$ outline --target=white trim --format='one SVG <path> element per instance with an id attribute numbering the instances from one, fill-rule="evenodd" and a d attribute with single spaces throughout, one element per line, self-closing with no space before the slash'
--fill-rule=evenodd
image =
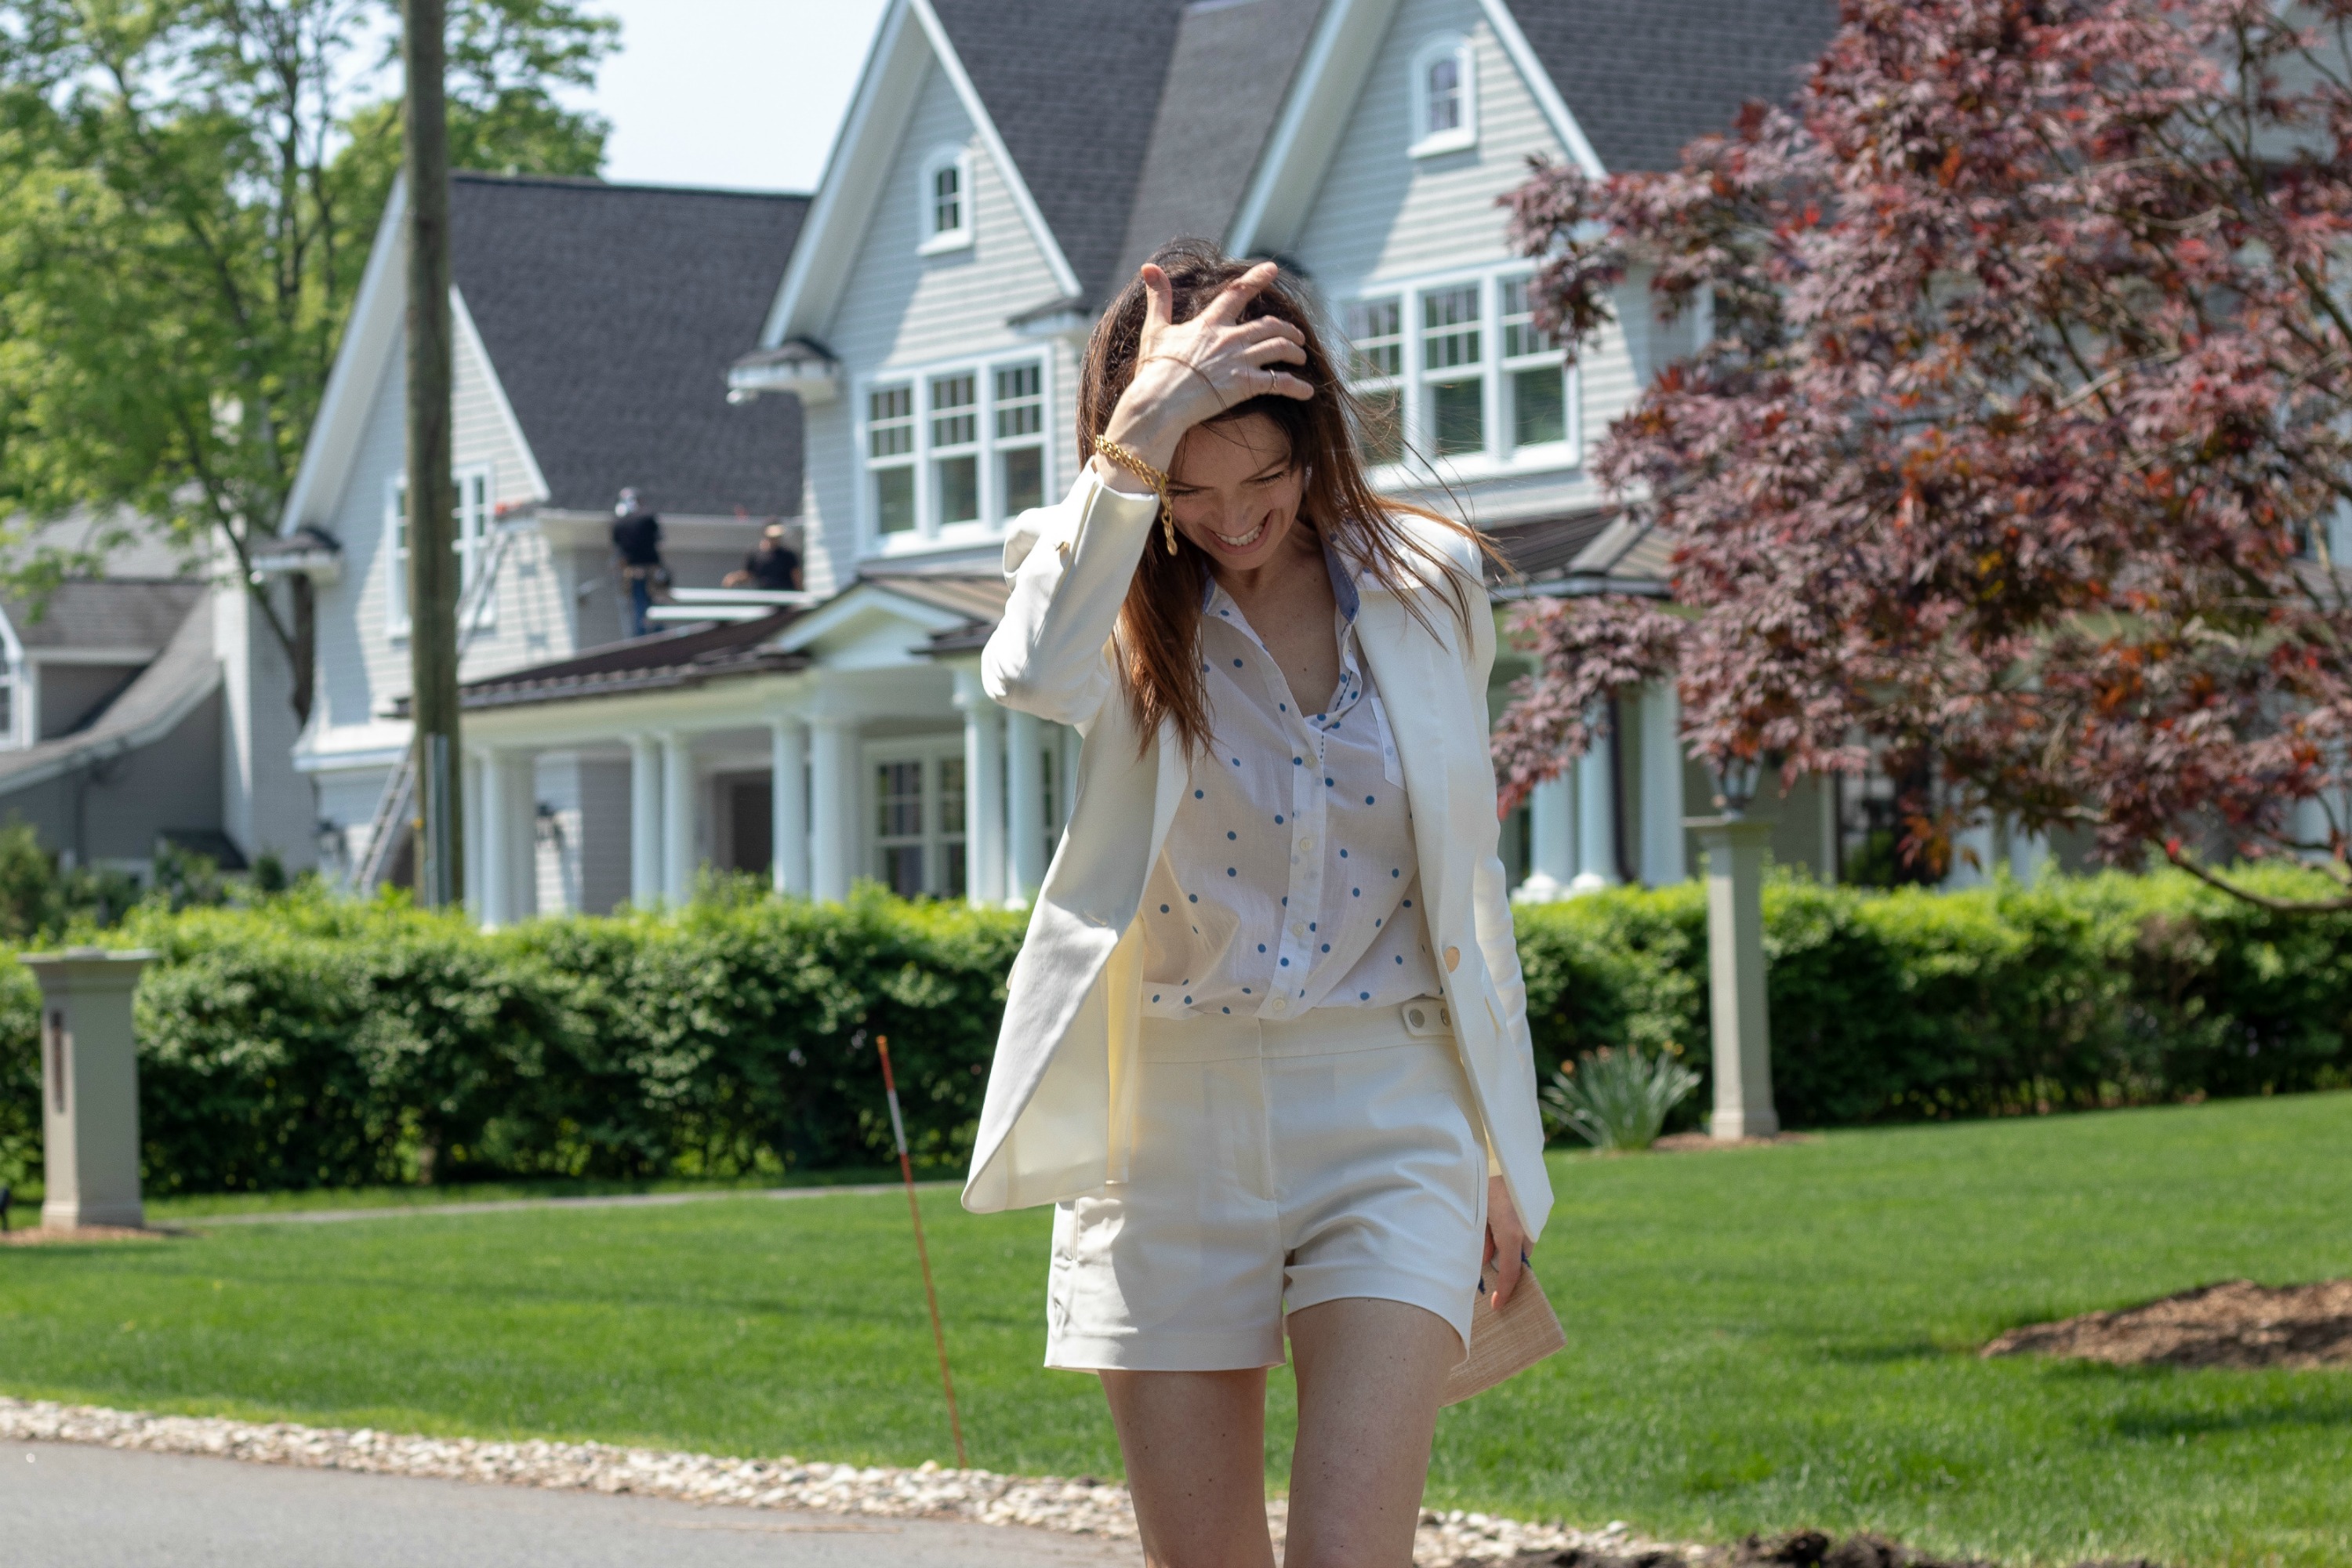
<path id="1" fill-rule="evenodd" d="M 457 288 L 453 284 L 449 291 L 454 321 L 459 339 L 472 353 L 510 444 L 520 458 L 530 500 L 542 503 L 551 499 L 551 493 L 502 385 L 502 382 Z M 494 489 L 489 500 L 493 516 L 499 503 Z"/>
<path id="2" fill-rule="evenodd" d="M 856 463 L 858 559 L 870 560 L 995 543 L 1016 512 L 1004 502 L 997 459 L 1002 452 L 1034 447 L 1041 454 L 1040 503 L 1055 494 L 1054 354 L 1040 344 L 875 370 L 855 380 L 851 389 L 852 439 Z M 974 376 L 976 438 L 971 448 L 979 464 L 979 518 L 943 526 L 935 519 L 936 486 L 932 468 L 931 393 L 934 381 L 968 371 Z M 871 479 L 876 465 L 870 447 L 873 392 L 899 384 L 909 386 L 912 447 L 903 464 L 914 473 L 914 527 L 888 533 L 881 531 Z M 997 372 L 1032 364 L 1039 369 L 1041 428 L 1035 435 L 1000 438 L 994 434 Z"/>
<path id="3" fill-rule="evenodd" d="M 1475 51 L 1472 38 L 1456 31 L 1432 36 L 1423 43 L 1409 63 L 1408 96 L 1413 138 L 1408 148 L 1408 157 L 1418 159 L 1475 149 L 1478 137 L 1478 100 Z M 1435 65 L 1449 58 L 1455 63 L 1458 122 L 1453 127 L 1435 131 L 1428 130 L 1431 104 L 1428 89 L 1429 74 Z"/>
<path id="4" fill-rule="evenodd" d="M 0 726 L 0 747 L 16 750 L 32 743 L 27 737 L 30 720 L 29 659 L 10 616 L 0 610 L 0 663 L 5 663 L 5 675 L 0 675 L 9 690 L 6 724 Z"/>
<path id="5" fill-rule="evenodd" d="M 896 593 L 878 584 L 856 581 L 817 609 L 792 621 L 772 646 L 782 652 L 802 652 L 869 611 L 880 611 L 916 626 L 926 635 L 950 630 L 967 624 L 969 617 Z M 929 665 L 931 661 L 909 659 L 910 664 Z"/>
<path id="6" fill-rule="evenodd" d="M 1249 256 L 1267 247 L 1265 229 L 1277 195 L 1291 194 L 1286 187 L 1303 182 L 1309 201 L 1386 34 L 1399 0 L 1331 0 L 1322 14 L 1225 238 L 1223 248 L 1231 255 Z M 1342 84 L 1338 79 L 1342 71 L 1352 73 L 1354 89 L 1329 101 Z"/>
<path id="7" fill-rule="evenodd" d="M 1081 291 L 1080 283 L 1032 195 L 955 51 L 949 36 L 928 0 L 908 0 L 932 44 L 938 62 L 956 90 L 1015 207 L 1024 216 L 1063 296 L 1077 296 Z"/>
<path id="8" fill-rule="evenodd" d="M 405 525 L 405 471 L 397 471 L 385 475 L 380 535 L 388 566 L 384 587 L 385 606 L 384 631 L 387 640 L 403 641 L 409 636 L 411 622 L 407 600 L 408 576 L 409 531 Z"/>
<path id="9" fill-rule="evenodd" d="M 973 163 L 969 146 L 950 143 L 936 148 L 921 161 L 916 188 L 918 254 L 925 257 L 971 248 L 975 235 Z M 958 182 L 957 202 L 959 223 L 950 229 L 936 229 L 938 197 L 935 183 L 940 173 L 954 169 Z"/>
<path id="10" fill-rule="evenodd" d="M 885 174 L 922 84 L 923 73 L 904 53 L 911 16 L 935 63 L 948 79 L 1007 194 L 1033 237 L 1062 296 L 1077 296 L 1081 284 L 1044 217 L 928 0 L 894 0 L 883 19 L 807 217 L 793 250 L 758 346 L 771 349 L 795 336 L 813 337 L 824 331 L 857 248 L 864 243 L 874 202 L 884 197 Z M 870 146 L 871 138 L 888 134 L 888 146 Z M 848 247 L 848 256 L 835 258 L 835 247 Z"/>
<path id="11" fill-rule="evenodd" d="M 1506 0 L 1479 0 L 1480 5 L 1501 45 L 1570 156 L 1588 177 L 1600 179 L 1608 173 L 1511 13 Z"/>
<path id="12" fill-rule="evenodd" d="M 880 792 L 877 773 L 882 765 L 908 763 L 919 764 L 920 830 L 913 838 L 924 856 L 920 895 L 940 899 L 968 899 L 971 888 L 972 793 L 971 777 L 964 779 L 964 826 L 960 832 L 949 833 L 942 819 L 942 764 L 965 764 L 963 728 L 936 733 L 867 739 L 858 741 L 860 823 L 858 836 L 862 875 L 881 881 Z M 961 846 L 965 851 L 964 889 L 951 891 L 947 875 L 947 853 L 950 846 Z"/>
<path id="13" fill-rule="evenodd" d="M 404 302 L 406 188 L 404 173 L 395 176 L 288 500 L 278 521 L 278 533 L 290 534 L 318 510 L 332 509 L 360 447 L 382 367 L 397 341 L 405 309 L 389 308 Z"/>

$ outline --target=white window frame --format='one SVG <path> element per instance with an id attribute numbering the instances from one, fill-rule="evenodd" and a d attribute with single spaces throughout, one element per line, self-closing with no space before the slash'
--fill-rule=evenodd
<path id="1" fill-rule="evenodd" d="M 969 248 L 974 240 L 973 162 L 969 146 L 949 145 L 934 149 L 921 163 L 916 196 L 918 254 L 929 256 Z M 949 168 L 956 171 L 958 184 L 959 226 L 950 229 L 936 228 L 936 175 Z"/>
<path id="2" fill-rule="evenodd" d="M 5 720 L 0 723 L 0 748 L 20 749 L 35 742 L 28 722 L 28 666 L 20 639 L 5 618 L 0 618 L 0 689 L 5 691 Z"/>
<path id="3" fill-rule="evenodd" d="M 1469 150 L 1477 144 L 1477 99 L 1475 47 L 1469 37 L 1449 32 L 1428 38 L 1413 55 L 1409 83 L 1412 140 L 1408 155 L 1417 159 Z M 1433 131 L 1429 129 L 1432 100 L 1428 87 L 1431 68 L 1449 58 L 1455 62 L 1460 113 L 1456 126 Z"/>
<path id="4" fill-rule="evenodd" d="M 920 767 L 920 846 L 923 851 L 922 891 L 941 899 L 968 897 L 973 867 L 971 858 L 972 796 L 971 780 L 964 780 L 964 826 L 950 831 L 944 820 L 943 771 L 947 765 L 964 766 L 965 755 L 961 733 L 878 740 L 861 744 L 861 875 L 882 881 L 884 840 L 879 831 L 879 770 L 887 764 L 916 763 Z M 964 847 L 964 889 L 950 892 L 949 851 L 957 846 Z"/>
<path id="5" fill-rule="evenodd" d="M 1041 453 L 1040 502 L 1050 502 L 1055 493 L 1056 393 L 1053 353 L 1042 347 L 898 368 L 864 378 L 854 386 L 859 521 L 865 554 L 893 555 L 986 543 L 999 539 L 1010 519 L 1003 489 L 1001 456 L 1009 451 L 1034 448 Z M 1028 364 L 1039 369 L 1040 430 L 1009 437 L 997 435 L 997 372 Z M 975 377 L 975 442 L 944 448 L 934 443 L 933 384 L 963 374 Z M 941 454 L 976 456 L 979 477 L 979 519 L 942 525 L 934 460 Z M 912 452 L 877 459 L 872 450 L 874 394 L 900 386 L 911 388 Z M 914 477 L 914 528 L 883 533 L 873 477 L 878 469 L 910 465 Z"/>
<path id="6" fill-rule="evenodd" d="M 1563 368 L 1564 433 L 1560 440 L 1517 446 L 1512 440 L 1512 376 L 1520 372 L 1565 362 L 1563 351 L 1553 349 L 1507 357 L 1502 309 L 1505 280 L 1531 275 L 1527 262 L 1516 261 L 1354 289 L 1341 296 L 1341 321 L 1354 305 L 1394 299 L 1398 303 L 1402 338 L 1400 374 L 1350 380 L 1358 394 L 1397 392 L 1404 450 L 1402 461 L 1373 469 L 1375 483 L 1408 488 L 1436 475 L 1449 480 L 1578 469 L 1584 464 L 1580 372 L 1575 365 Z M 1480 290 L 1479 355 L 1474 369 L 1450 368 L 1433 373 L 1426 367 L 1424 301 L 1431 294 L 1474 285 Z M 1474 377 L 1481 383 L 1482 447 L 1443 457 L 1436 454 L 1433 384 Z"/>
<path id="7" fill-rule="evenodd" d="M 483 462 L 454 468 L 452 477 L 458 507 L 452 545 L 460 557 L 460 595 L 488 559 L 490 532 L 495 515 L 495 479 L 492 465 Z M 388 565 L 385 593 L 387 637 L 405 639 L 411 629 L 407 591 L 408 544 L 405 520 L 405 473 L 386 475 L 382 529 Z M 496 624 L 495 592 L 488 605 L 483 607 L 475 624 L 486 628 Z"/>

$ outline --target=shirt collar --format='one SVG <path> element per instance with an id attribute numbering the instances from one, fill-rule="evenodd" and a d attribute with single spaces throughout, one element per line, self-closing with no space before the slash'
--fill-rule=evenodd
<path id="1" fill-rule="evenodd" d="M 1339 612 L 1344 621 L 1352 624 L 1360 609 L 1360 595 L 1353 575 L 1339 554 L 1326 539 L 1321 543 L 1322 553 Z M 1223 591 L 1213 573 L 1204 575 L 1202 606 L 1204 612 L 1215 607 Z"/>

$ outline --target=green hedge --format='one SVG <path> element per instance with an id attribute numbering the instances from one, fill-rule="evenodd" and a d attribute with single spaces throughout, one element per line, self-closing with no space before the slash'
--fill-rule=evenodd
<path id="1" fill-rule="evenodd" d="M 950 1164 L 966 1153 L 1022 918 L 862 894 L 844 908 L 724 895 L 672 914 L 550 920 L 492 934 L 392 902 L 363 905 L 300 891 L 248 909 L 141 910 L 104 940 L 161 951 L 140 993 L 143 1136 L 152 1192 L 266 1189 L 512 1176 L 725 1176 L 887 1163 L 890 1141 L 871 1035 L 887 1035 L 919 1155 Z M 1983 1115 L 2325 1087 L 2352 1081 L 2352 917 L 2275 917 L 2170 874 L 2007 884 L 1964 894 L 1873 893 L 1778 879 L 1766 898 L 1777 1100 L 1794 1126 Z M 1697 887 L 1622 891 L 1519 912 L 1539 1069 L 1602 1043 L 1674 1044 L 1706 1070 L 1704 910 Z M 0 1179 L 37 1166 L 37 993 L 24 970 L 0 967 Z"/>

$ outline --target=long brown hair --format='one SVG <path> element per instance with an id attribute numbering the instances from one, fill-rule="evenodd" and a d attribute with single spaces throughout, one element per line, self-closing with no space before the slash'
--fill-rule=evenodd
<path id="1" fill-rule="evenodd" d="M 1400 526 L 1393 514 L 1410 513 L 1435 521 L 1471 537 L 1483 558 L 1496 558 L 1486 540 L 1450 518 L 1376 492 L 1365 478 L 1358 437 L 1387 416 L 1354 397 L 1323 344 L 1313 309 L 1286 277 L 1279 276 L 1244 308 L 1244 321 L 1273 316 L 1297 326 L 1304 338 L 1305 363 L 1281 366 L 1316 389 L 1310 400 L 1267 395 L 1240 402 L 1206 423 L 1221 425 L 1264 414 L 1282 432 L 1293 467 L 1306 469 L 1297 520 L 1349 562 L 1402 597 L 1417 622 L 1436 635 L 1411 588 L 1433 579 L 1447 584 L 1457 626 L 1466 633 L 1474 587 L 1454 566 Z M 1180 533 L 1177 553 L 1169 554 L 1155 542 L 1145 552 L 1125 597 L 1117 634 L 1131 706 L 1146 744 L 1164 720 L 1173 722 L 1188 752 L 1205 750 L 1211 738 L 1207 697 L 1198 658 L 1199 622 L 1212 569 L 1205 552 Z M 1134 374 L 1148 299 L 1139 279 L 1130 281 L 1097 323 L 1086 351 L 1077 408 L 1077 461 L 1083 468 Z M 1233 259 L 1204 240 L 1179 239 L 1160 247 L 1150 259 L 1166 272 L 1173 293 L 1171 321 L 1187 321 L 1255 263 Z"/>

